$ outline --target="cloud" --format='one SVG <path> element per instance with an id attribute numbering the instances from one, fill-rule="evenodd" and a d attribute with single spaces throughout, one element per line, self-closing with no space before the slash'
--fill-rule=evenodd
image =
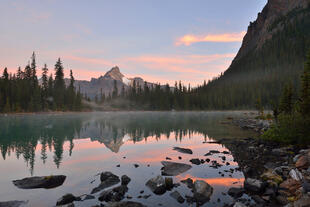
<path id="1" fill-rule="evenodd" d="M 216 34 L 210 34 L 203 36 L 188 34 L 182 37 L 178 38 L 176 42 L 175 43 L 176 46 L 185 45 L 185 46 L 189 46 L 194 43 L 203 42 L 241 42 L 243 38 L 246 33 L 247 32 L 243 31 L 239 33 L 234 33 Z"/>

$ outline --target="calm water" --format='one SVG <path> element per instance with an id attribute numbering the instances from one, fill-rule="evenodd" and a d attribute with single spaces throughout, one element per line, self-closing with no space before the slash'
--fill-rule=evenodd
<path id="1" fill-rule="evenodd" d="M 103 171 L 110 171 L 119 176 L 127 174 L 132 180 L 128 186 L 130 191 L 125 195 L 130 195 L 135 200 L 151 206 L 158 206 L 159 202 L 164 206 L 189 206 L 185 203 L 181 205 L 169 196 L 170 192 L 160 196 L 153 194 L 145 185 L 147 180 L 160 174 L 161 163 L 166 157 L 170 157 L 174 161 L 190 164 L 189 160 L 193 158 L 207 158 L 202 156 L 210 150 L 217 150 L 221 151 L 228 150 L 223 146 L 218 144 L 202 143 L 226 137 L 235 138 L 253 136 L 250 132 L 242 130 L 236 127 L 222 123 L 227 117 L 244 115 L 243 113 L 233 112 L 148 112 L 104 112 L 100 113 L 89 113 L 58 115 L 0 116 L 0 149 L 1 153 L 0 164 L 0 201 L 17 200 L 29 200 L 29 206 L 54 206 L 58 198 L 67 193 L 71 193 L 77 196 L 88 193 L 99 184 L 99 177 L 95 175 Z M 210 168 L 209 164 L 195 165 L 188 171 L 173 178 L 175 183 L 189 177 L 193 179 L 203 179 L 215 188 L 210 201 L 203 206 L 218 206 L 233 200 L 227 195 L 221 195 L 233 186 L 242 186 L 244 178 L 239 170 L 231 175 L 223 171 L 238 167 L 238 163 L 233 162 L 233 157 L 227 154 L 227 160 L 231 165 L 216 169 Z M 63 185 L 54 189 L 47 190 L 43 189 L 25 190 L 19 189 L 12 184 L 12 180 L 20 179 L 31 176 L 56 175 L 59 174 L 67 175 L 67 179 Z M 190 148 L 194 151 L 192 155 L 182 154 L 171 149 L 176 146 Z M 190 190 L 182 184 L 172 190 L 178 190 L 182 195 L 191 195 Z M 76 206 L 89 206 L 100 203 L 95 199 L 82 202 L 75 202 Z M 214 154 L 211 159 L 222 163 L 221 158 L 222 154 Z M 144 195 L 151 194 L 152 196 L 147 199 L 137 199 L 143 189 Z M 218 172 L 224 172 L 226 176 L 222 177 Z M 136 168 L 133 165 L 138 163 L 140 167 Z M 182 160 L 178 160 L 178 156 L 182 156 Z M 120 167 L 116 167 L 119 163 Z"/>

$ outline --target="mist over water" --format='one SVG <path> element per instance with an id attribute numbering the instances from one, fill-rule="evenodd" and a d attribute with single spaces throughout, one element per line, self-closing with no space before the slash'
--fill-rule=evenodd
<path id="1" fill-rule="evenodd" d="M 133 196 L 133 200 L 152 206 L 160 204 L 164 206 L 181 206 L 169 196 L 170 191 L 161 196 L 154 195 L 145 185 L 147 180 L 160 174 L 161 162 L 169 157 L 176 162 L 191 164 L 189 160 L 193 158 L 207 158 L 202 156 L 210 150 L 217 150 L 222 151 L 227 150 L 224 146 L 214 143 L 202 143 L 223 138 L 234 138 L 247 137 L 255 135 L 226 123 L 228 117 L 244 116 L 243 112 L 98 112 L 94 113 L 27 115 L 23 116 L 17 115 L 5 117 L 0 117 L 0 149 L 1 153 L 0 164 L 1 168 L 0 185 L 0 200 L 29 200 L 30 206 L 55 205 L 58 198 L 67 193 L 72 193 L 77 196 L 88 193 L 100 183 L 95 175 L 103 171 L 110 171 L 119 176 L 126 174 L 131 178 L 128 195 Z M 226 160 L 231 165 L 221 167 L 221 169 L 213 169 L 207 164 L 197 166 L 193 165 L 190 170 L 178 176 L 173 177 L 175 183 L 187 178 L 206 180 L 214 189 L 211 199 L 205 206 L 217 206 L 219 197 L 222 203 L 231 201 L 230 196 L 225 196 L 220 192 L 226 192 L 230 186 L 242 186 L 244 177 L 242 173 L 237 171 L 232 174 L 219 175 L 219 170 L 227 170 L 238 167 L 238 163 L 234 162 L 232 155 L 227 155 Z M 67 176 L 65 183 L 58 188 L 46 190 L 45 189 L 23 190 L 16 188 L 11 181 L 31 176 L 57 175 L 62 174 Z M 171 149 L 176 146 L 189 148 L 193 150 L 193 155 L 182 154 Z M 83 202 L 75 202 L 76 206 L 87 206 L 100 203 L 97 199 Z M 176 189 L 183 195 L 191 195 L 190 190 L 182 184 Z M 137 199 L 138 194 L 142 190 L 151 195 L 148 199 Z M 212 155 L 212 159 L 221 162 L 219 155 Z M 133 164 L 140 164 L 136 169 Z M 181 161 L 177 158 L 181 156 Z M 183 206 L 188 206 L 185 202 Z"/>

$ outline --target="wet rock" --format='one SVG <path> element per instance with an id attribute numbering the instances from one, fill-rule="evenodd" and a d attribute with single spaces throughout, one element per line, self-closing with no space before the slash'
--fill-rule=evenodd
<path id="1" fill-rule="evenodd" d="M 162 163 L 164 167 L 162 169 L 162 175 L 173 176 L 175 176 L 185 172 L 192 168 L 191 167 L 191 166 L 187 164 L 173 162 L 165 161 L 160 162 Z"/>
<path id="2" fill-rule="evenodd" d="M 279 189 L 283 189 L 286 195 L 289 196 L 295 195 L 295 194 L 300 187 L 301 187 L 301 183 L 300 182 L 290 178 L 291 179 L 288 179 L 281 183 L 279 187 L 281 188 Z"/>
<path id="3" fill-rule="evenodd" d="M 196 165 L 200 165 L 201 163 L 200 159 L 194 158 L 196 159 L 191 159 L 190 161 L 191 163 Z"/>
<path id="4" fill-rule="evenodd" d="M 283 181 L 282 177 L 278 175 L 271 172 L 272 171 L 268 171 L 264 173 L 261 175 L 261 178 L 266 181 L 272 181 L 278 184 L 280 184 L 282 181 L 283 183 Z"/>
<path id="5" fill-rule="evenodd" d="M 91 192 L 91 194 L 97 193 L 98 192 L 106 188 L 110 187 L 119 183 L 120 181 L 119 177 L 110 172 L 103 172 L 102 174 L 101 172 L 100 178 L 101 182 L 98 187 L 94 188 Z"/>
<path id="6" fill-rule="evenodd" d="M 180 160 L 183 158 L 180 156 L 177 158 Z"/>
<path id="7" fill-rule="evenodd" d="M 291 171 L 289 173 L 290 177 L 295 180 L 300 181 L 304 178 L 303 177 L 299 170 L 297 169 L 291 169 Z"/>
<path id="8" fill-rule="evenodd" d="M 169 190 L 173 188 L 174 187 L 173 183 L 173 179 L 170 177 L 165 177 L 165 181 L 166 189 Z"/>
<path id="9" fill-rule="evenodd" d="M 170 196 L 176 200 L 178 201 L 176 202 L 183 203 L 184 203 L 185 199 L 182 197 L 178 191 L 173 191 L 175 192 L 170 193 Z"/>
<path id="10" fill-rule="evenodd" d="M 234 207 L 248 207 L 246 205 L 240 202 L 236 202 L 233 206 Z"/>
<path id="11" fill-rule="evenodd" d="M 119 164 L 117 165 L 116 166 L 116 167 L 120 167 L 120 164 Z"/>
<path id="12" fill-rule="evenodd" d="M 169 157 L 166 157 L 166 160 L 173 160 Z"/>
<path id="13" fill-rule="evenodd" d="M 159 174 L 159 176 L 152 178 L 151 179 L 147 181 L 146 186 L 149 187 L 152 192 L 158 195 L 164 194 L 166 192 L 166 188 L 165 179 L 161 176 Z"/>
<path id="14" fill-rule="evenodd" d="M 68 204 L 73 202 L 74 201 L 79 201 L 82 199 L 78 197 L 76 197 L 72 194 L 67 194 L 63 196 L 59 199 L 58 200 L 56 204 L 56 206 L 59 206 Z"/>
<path id="15" fill-rule="evenodd" d="M 253 195 L 252 198 L 257 204 L 262 204 L 264 207 L 264 204 L 267 203 L 263 200 L 265 199 L 263 199 L 257 195 Z"/>
<path id="16" fill-rule="evenodd" d="M 81 201 L 95 199 L 95 196 L 86 194 L 84 195 L 83 195 L 79 197 L 81 200 Z"/>
<path id="17" fill-rule="evenodd" d="M 147 199 L 152 196 L 149 194 L 147 195 L 142 196 L 143 199 Z"/>
<path id="18" fill-rule="evenodd" d="M 304 180 L 302 184 L 303 189 L 304 193 L 306 193 L 310 192 L 310 183 L 305 180 Z"/>
<path id="19" fill-rule="evenodd" d="M 128 175 L 123 175 L 121 178 L 121 185 L 128 185 L 131 180 L 132 179 L 127 176 Z"/>
<path id="20" fill-rule="evenodd" d="M 254 192 L 261 192 L 263 190 L 264 186 L 263 182 L 262 181 L 250 178 L 247 178 L 244 183 L 244 188 L 247 190 Z"/>
<path id="21" fill-rule="evenodd" d="M 210 162 L 210 159 L 208 158 L 207 157 L 206 162 Z"/>
<path id="22" fill-rule="evenodd" d="M 48 189 L 57 187 L 62 185 L 64 182 L 66 178 L 66 176 L 62 175 L 56 175 L 54 176 L 45 176 L 37 177 L 39 176 L 25 178 L 20 180 L 14 180 L 13 183 L 16 187 L 23 189 L 28 189 L 43 188 Z"/>
<path id="23" fill-rule="evenodd" d="M 209 184 L 202 180 L 196 180 L 194 183 L 193 191 L 194 195 L 194 198 L 197 202 L 202 204 L 210 200 L 210 198 L 213 192 L 213 188 Z"/>
<path id="24" fill-rule="evenodd" d="M 112 202 L 117 202 L 123 200 L 125 195 L 128 190 L 127 186 L 121 185 L 109 190 L 103 192 L 99 195 L 98 199 L 99 201 Z"/>
<path id="25" fill-rule="evenodd" d="M 188 188 L 193 188 L 194 186 L 193 180 L 190 178 L 188 178 L 184 180 L 181 180 L 182 183 L 186 184 Z"/>
<path id="26" fill-rule="evenodd" d="M 229 151 L 224 151 L 221 153 L 226 154 L 230 154 Z"/>
<path id="27" fill-rule="evenodd" d="M 310 163 L 309 158 L 305 155 L 303 155 L 299 157 L 295 165 L 297 167 L 295 168 L 302 169 L 307 169 L 309 167 Z"/>
<path id="28" fill-rule="evenodd" d="M 193 154 L 192 150 L 187 148 L 175 147 L 172 149 L 182 153 L 189 154 Z"/>
<path id="29" fill-rule="evenodd" d="M 107 206 L 112 207 L 146 207 L 146 206 L 140 203 L 131 201 L 124 201 L 122 202 L 117 202 L 111 203 Z"/>
<path id="30" fill-rule="evenodd" d="M 244 189 L 243 188 L 239 188 L 233 187 L 228 190 L 228 195 L 229 195 L 234 198 L 238 198 L 242 196 L 244 192 Z"/>
<path id="31" fill-rule="evenodd" d="M 277 197 L 276 195 L 276 200 L 279 204 L 284 205 L 288 204 L 288 200 L 287 200 L 286 196 L 278 195 Z"/>
<path id="32" fill-rule="evenodd" d="M 301 198 L 294 202 L 294 207 L 309 207 L 310 205 L 310 196 L 308 195 L 303 195 Z"/>
<path id="33" fill-rule="evenodd" d="M 20 207 L 24 206 L 29 202 L 27 201 L 19 201 L 15 200 L 13 201 L 8 201 L 0 202 L 0 207 Z"/>
<path id="34" fill-rule="evenodd" d="M 140 166 L 138 164 L 134 164 L 134 167 L 137 168 Z"/>
<path id="35" fill-rule="evenodd" d="M 221 153 L 217 150 L 210 150 L 209 153 L 214 154 Z"/>

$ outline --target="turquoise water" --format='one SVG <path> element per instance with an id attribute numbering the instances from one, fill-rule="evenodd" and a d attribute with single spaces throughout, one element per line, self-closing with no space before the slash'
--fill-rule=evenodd
<path id="1" fill-rule="evenodd" d="M 29 200 L 29 206 L 54 206 L 58 198 L 67 193 L 72 193 L 77 196 L 88 193 L 99 184 L 99 179 L 96 175 L 103 171 L 110 171 L 119 176 L 126 174 L 132 179 L 127 195 L 132 196 L 134 200 L 150 206 L 157 206 L 161 204 L 165 206 L 189 206 L 186 202 L 182 205 L 169 196 L 170 192 L 160 196 L 153 194 L 145 185 L 147 180 L 160 174 L 161 163 L 166 157 L 170 157 L 173 161 L 190 164 L 189 160 L 193 158 L 207 158 L 202 156 L 210 150 L 217 150 L 222 151 L 227 150 L 224 146 L 217 144 L 204 142 L 224 138 L 236 138 L 254 136 L 251 132 L 245 131 L 226 123 L 228 117 L 245 116 L 240 112 L 96 112 L 91 113 L 61 114 L 22 115 L 0 116 L 0 149 L 1 153 L 0 164 L 0 201 L 17 200 Z M 231 197 L 221 194 L 233 186 L 242 186 L 244 178 L 242 173 L 237 171 L 232 174 L 226 173 L 223 178 L 218 172 L 238 167 L 238 163 L 234 163 L 232 155 L 226 155 L 226 161 L 230 162 L 229 166 L 224 166 L 218 169 L 213 169 L 207 164 L 197 166 L 193 164 L 190 170 L 178 176 L 173 177 L 175 184 L 184 178 L 201 179 L 209 183 L 214 189 L 211 200 L 203 206 L 218 206 L 232 201 Z M 26 190 L 18 189 L 12 184 L 12 180 L 21 179 L 25 177 L 36 176 L 58 175 L 62 174 L 68 177 L 62 186 L 52 189 L 40 189 Z M 172 150 L 174 146 L 191 148 L 193 152 L 192 156 Z M 100 203 L 97 199 L 81 202 L 75 202 L 75 206 L 89 206 Z M 192 194 L 186 186 L 182 184 L 173 190 L 178 190 L 183 196 Z M 141 195 L 152 195 L 147 199 L 137 198 L 142 190 L 145 192 Z M 212 155 L 211 159 L 221 162 L 219 155 Z M 134 164 L 139 164 L 138 168 L 134 168 Z M 181 156 L 181 161 L 177 158 Z"/>

